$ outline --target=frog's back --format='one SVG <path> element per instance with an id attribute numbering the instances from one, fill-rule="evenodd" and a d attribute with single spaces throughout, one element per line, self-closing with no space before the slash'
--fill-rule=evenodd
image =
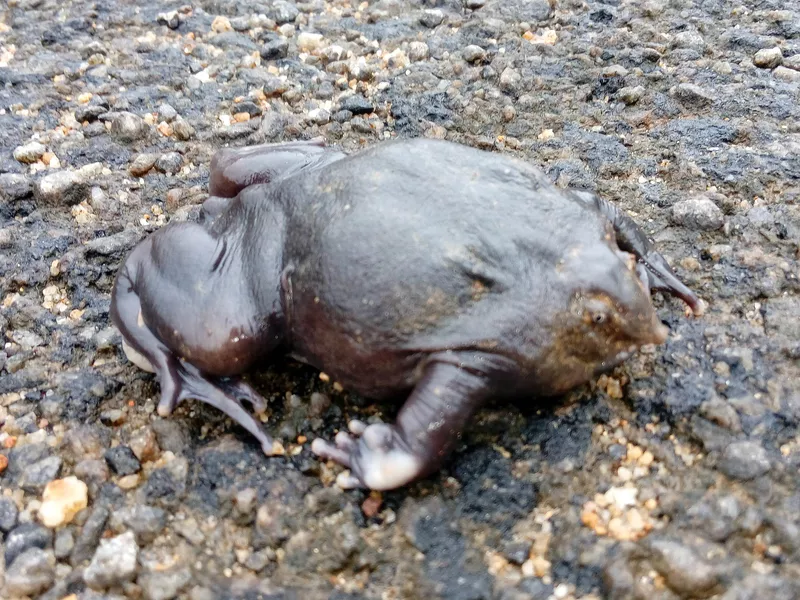
<path id="1" fill-rule="evenodd" d="M 510 320 L 508 312 L 523 305 L 536 306 L 537 296 L 548 293 L 546 281 L 553 278 L 555 264 L 578 236 L 602 236 L 602 223 L 578 203 L 553 186 L 538 169 L 515 159 L 446 142 L 416 140 L 381 144 L 286 184 L 281 192 L 290 209 L 287 260 L 293 262 L 293 301 L 297 327 L 313 327 L 318 333 L 331 327 L 367 346 L 397 349 L 444 347 L 475 344 L 499 334 L 498 323 Z"/>

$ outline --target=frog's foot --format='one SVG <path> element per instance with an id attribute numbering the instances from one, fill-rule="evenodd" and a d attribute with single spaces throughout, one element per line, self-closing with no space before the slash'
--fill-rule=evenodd
<path id="1" fill-rule="evenodd" d="M 420 457 L 415 455 L 397 428 L 383 423 L 367 425 L 360 421 L 354 420 L 347 424 L 352 435 L 343 431 L 338 433 L 335 439 L 335 445 L 321 439 L 316 439 L 312 444 L 312 451 L 321 458 L 334 461 L 349 469 L 349 473 L 341 473 L 337 478 L 337 486 L 346 489 L 365 487 L 372 490 L 390 490 L 404 485 L 418 478 L 423 472 L 425 461 Z"/>
<path id="2" fill-rule="evenodd" d="M 243 402 L 250 404 L 256 413 L 262 413 L 266 408 L 266 400 L 258 394 L 248 384 L 238 381 L 224 381 L 212 382 L 195 367 L 182 361 L 176 362 L 169 361 L 168 367 L 159 373 L 161 381 L 161 397 L 158 407 L 158 414 L 164 417 L 169 416 L 180 402 L 186 399 L 195 399 L 206 403 L 223 412 L 253 435 L 260 442 L 265 455 L 271 456 L 277 453 L 279 445 L 264 430 L 260 422 L 244 407 Z"/>

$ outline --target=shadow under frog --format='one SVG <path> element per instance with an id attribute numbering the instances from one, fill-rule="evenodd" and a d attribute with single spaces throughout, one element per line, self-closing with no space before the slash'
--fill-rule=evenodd
<path id="1" fill-rule="evenodd" d="M 201 223 L 171 223 L 137 245 L 119 271 L 113 292 L 110 316 L 121 331 L 126 354 L 137 366 L 156 373 L 162 387 L 158 413 L 166 417 L 185 398 L 200 400 L 221 409 L 258 439 L 268 456 L 276 444 L 253 415 L 265 410 L 265 399 L 236 377 L 278 351 L 321 369 L 347 388 L 369 398 L 405 398 L 394 424 L 349 422 L 349 432 L 340 432 L 332 443 L 317 438 L 312 445 L 313 453 L 347 467 L 337 480 L 342 487 L 396 488 L 438 470 L 470 418 L 487 398 L 560 394 L 617 365 L 643 345 L 663 343 L 668 332 L 654 312 L 649 290 L 658 289 L 679 297 L 699 315 L 702 303 L 677 277 L 636 224 L 616 208 L 591 193 L 556 188 L 539 169 L 514 158 L 443 141 L 416 139 L 381 143 L 350 156 L 317 140 L 223 150 L 214 157 Z"/>

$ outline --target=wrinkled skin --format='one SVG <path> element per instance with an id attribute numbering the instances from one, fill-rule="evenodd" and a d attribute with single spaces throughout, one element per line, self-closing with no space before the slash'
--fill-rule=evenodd
<path id="1" fill-rule="evenodd" d="M 637 226 L 613 206 L 591 194 L 557 189 L 539 170 L 519 160 L 450 143 L 428 140 L 386 142 L 349 157 L 314 140 L 222 151 L 213 160 L 208 201 L 204 205 L 201 223 L 173 223 L 138 244 L 121 268 L 114 288 L 111 314 L 123 337 L 126 354 L 139 366 L 157 373 L 162 387 L 158 413 L 168 416 L 182 399 L 193 398 L 217 406 L 254 435 L 270 455 L 275 444 L 247 407 L 263 412 L 266 401 L 236 376 L 280 351 L 323 370 L 345 387 L 367 397 L 405 399 L 394 424 L 365 424 L 355 420 L 331 442 L 314 440 L 313 452 L 348 468 L 339 478 L 340 486 L 391 490 L 438 470 L 472 415 L 488 397 L 559 394 L 620 363 L 642 345 L 663 343 L 668 333 L 651 306 L 650 289 L 659 289 L 681 298 L 699 315 L 701 302 L 676 276 Z"/>

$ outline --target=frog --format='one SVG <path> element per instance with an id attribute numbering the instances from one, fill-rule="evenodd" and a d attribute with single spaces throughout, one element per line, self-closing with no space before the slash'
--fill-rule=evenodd
<path id="1" fill-rule="evenodd" d="M 197 219 L 172 222 L 140 240 L 123 260 L 113 285 L 109 316 L 121 334 L 123 352 L 135 366 L 155 374 L 160 386 L 157 414 L 166 418 L 187 398 L 212 405 L 250 433 L 267 456 L 279 455 L 282 447 L 261 422 L 268 403 L 246 380 L 248 373 L 284 356 L 306 364 L 361 398 L 399 407 L 393 421 L 353 419 L 331 439 L 321 436 L 311 441 L 311 454 L 338 471 L 335 484 L 345 489 L 393 490 L 429 476 L 443 468 L 475 414 L 491 400 L 557 397 L 617 367 L 643 347 L 664 344 L 670 331 L 657 315 L 652 293 L 684 303 L 686 316 L 703 314 L 704 302 L 680 278 L 641 227 L 616 204 L 589 190 L 557 186 L 538 165 L 504 152 L 423 137 L 385 140 L 349 153 L 318 138 L 218 149 L 210 163 L 208 194 Z"/>

